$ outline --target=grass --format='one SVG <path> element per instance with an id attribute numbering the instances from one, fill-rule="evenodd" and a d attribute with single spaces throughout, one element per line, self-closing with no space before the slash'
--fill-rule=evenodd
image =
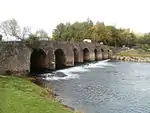
<path id="1" fill-rule="evenodd" d="M 29 81 L 22 78 L 10 76 L 1 76 L 0 74 L 0 113 L 72 113 L 74 112 L 65 107 L 51 96 L 49 96 L 49 92 L 45 89 L 38 86 Z"/>
<path id="2" fill-rule="evenodd" d="M 146 52 L 145 52 L 142 50 L 126 50 L 122 51 L 118 53 L 115 54 L 121 56 L 125 56 L 138 57 L 144 57 L 142 58 L 150 57 L 150 53 Z"/>

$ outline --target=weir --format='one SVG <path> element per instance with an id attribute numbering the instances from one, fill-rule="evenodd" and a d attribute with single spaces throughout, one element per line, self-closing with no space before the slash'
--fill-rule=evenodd
<path id="1" fill-rule="evenodd" d="M 41 79 L 48 80 L 66 80 L 79 78 L 81 73 L 90 72 L 90 69 L 95 68 L 99 68 L 103 67 L 102 68 L 106 66 L 113 66 L 107 62 L 110 60 L 102 60 L 104 61 L 92 62 L 94 63 L 89 63 L 82 65 L 68 68 L 60 70 L 55 71 L 51 74 L 52 73 L 45 73 L 40 75 L 44 78 Z"/>
<path id="2" fill-rule="evenodd" d="M 76 43 L 63 42 L 49 41 L 41 41 L 37 43 L 39 44 L 33 44 L 29 45 L 25 43 L 21 42 L 17 42 L 11 41 L 13 42 L 5 42 L 1 43 L 0 48 L 1 46 L 0 53 L 0 74 L 6 74 L 7 72 L 12 73 L 30 72 L 33 73 L 40 73 L 49 72 L 54 70 L 61 69 L 68 67 L 71 67 L 77 64 L 81 64 L 87 62 L 99 61 L 107 59 L 110 59 L 112 55 L 112 51 L 109 46 L 105 45 L 101 45 L 97 43 L 82 43 L 84 42 Z"/>

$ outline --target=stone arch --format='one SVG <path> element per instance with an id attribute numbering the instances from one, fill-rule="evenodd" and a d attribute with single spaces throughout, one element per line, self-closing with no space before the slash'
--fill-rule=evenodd
<path id="1" fill-rule="evenodd" d="M 30 72 L 33 73 L 41 73 L 45 70 L 43 69 L 46 69 L 47 65 L 45 64 L 47 63 L 46 60 L 47 56 L 44 50 L 40 48 L 36 49 L 33 49 L 33 50 L 30 57 Z"/>
<path id="2" fill-rule="evenodd" d="M 66 67 L 65 63 L 66 61 L 65 54 L 63 50 L 61 49 L 56 49 L 55 52 L 55 69 L 62 69 Z"/>
<path id="3" fill-rule="evenodd" d="M 77 49 L 75 48 L 73 49 L 74 55 L 74 64 L 77 64 L 79 61 L 79 54 Z"/>
<path id="4" fill-rule="evenodd" d="M 89 48 L 84 48 L 83 51 L 83 61 L 86 62 L 90 60 L 90 53 L 88 49 Z"/>
<path id="5" fill-rule="evenodd" d="M 102 60 L 105 59 L 104 56 L 104 50 L 105 49 L 101 48 Z"/>
<path id="6" fill-rule="evenodd" d="M 95 61 L 98 61 L 98 50 L 96 49 L 94 49 L 95 59 Z"/>

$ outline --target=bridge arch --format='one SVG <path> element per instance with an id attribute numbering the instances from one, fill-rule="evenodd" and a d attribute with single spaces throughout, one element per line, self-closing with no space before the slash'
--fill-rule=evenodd
<path id="1" fill-rule="evenodd" d="M 66 60 L 65 56 L 66 58 L 64 51 L 61 49 L 56 49 L 55 52 L 55 69 L 62 69 L 66 67 L 65 64 Z"/>
<path id="2" fill-rule="evenodd" d="M 30 57 L 30 72 L 33 73 L 41 73 L 44 69 L 45 67 L 46 69 L 47 64 L 46 66 L 47 61 L 46 60 L 47 56 L 44 50 L 40 48 L 36 49 L 33 49 L 33 50 Z"/>
<path id="3" fill-rule="evenodd" d="M 86 62 L 90 60 L 90 53 L 88 48 L 84 48 L 83 51 L 83 61 Z"/>
<path id="4" fill-rule="evenodd" d="M 77 49 L 75 48 L 73 49 L 74 55 L 74 64 L 77 64 L 79 61 L 79 54 Z"/>

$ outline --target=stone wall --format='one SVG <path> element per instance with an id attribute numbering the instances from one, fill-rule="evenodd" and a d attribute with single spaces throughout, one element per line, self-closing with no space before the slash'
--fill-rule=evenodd
<path id="1" fill-rule="evenodd" d="M 1 43 L 0 48 L 0 72 L 3 73 L 12 71 L 15 72 L 19 72 L 29 70 L 30 66 L 29 68 L 30 62 L 30 58 L 31 50 L 25 46 L 26 45 L 18 42 L 10 42 L 8 43 Z"/>

